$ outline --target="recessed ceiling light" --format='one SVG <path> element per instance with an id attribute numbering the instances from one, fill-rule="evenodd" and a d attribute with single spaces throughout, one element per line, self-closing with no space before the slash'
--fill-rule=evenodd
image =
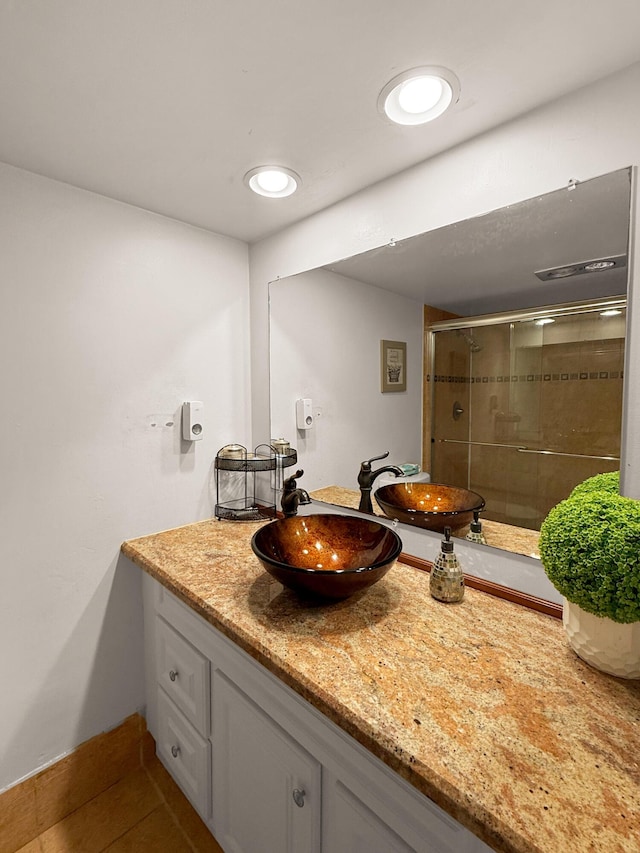
<path id="1" fill-rule="evenodd" d="M 378 98 L 378 109 L 394 122 L 403 125 L 422 125 L 440 116 L 450 105 L 458 100 L 460 91 L 459 80 L 450 70 L 441 67 L 427 66 L 412 69 L 394 77 L 382 90 Z"/>
<path id="2" fill-rule="evenodd" d="M 539 326 L 543 326 L 548 324 L 552 324 L 556 321 L 552 318 L 546 317 L 548 318 L 540 318 L 536 320 L 535 319 L 535 324 Z"/>
<path id="3" fill-rule="evenodd" d="M 293 194 L 301 184 L 301 178 L 293 170 L 280 166 L 269 165 L 257 167 L 246 173 L 244 177 L 244 182 L 251 190 L 260 195 L 273 198 L 282 198 Z"/>
<path id="4" fill-rule="evenodd" d="M 609 317 L 616 316 L 622 314 L 622 309 L 608 309 L 600 312 L 600 317 Z"/>

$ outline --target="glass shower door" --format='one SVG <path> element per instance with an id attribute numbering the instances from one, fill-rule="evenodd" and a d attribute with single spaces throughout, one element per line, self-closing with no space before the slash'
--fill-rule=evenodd
<path id="1" fill-rule="evenodd" d="M 545 323 L 530 317 L 434 332 L 432 407 L 432 480 L 470 488 L 485 497 L 484 518 L 537 530 L 551 507 L 566 497 L 575 485 L 593 474 L 619 469 L 625 312 L 603 317 L 600 311 L 577 309 L 573 312 L 544 317 Z"/>

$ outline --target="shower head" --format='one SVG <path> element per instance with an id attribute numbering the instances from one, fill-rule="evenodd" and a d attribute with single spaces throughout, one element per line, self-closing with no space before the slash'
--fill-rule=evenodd
<path id="1" fill-rule="evenodd" d="M 460 329 L 456 330 L 458 335 L 464 338 L 468 345 L 472 353 L 477 353 L 482 350 L 482 346 L 475 340 L 471 334 L 464 331 Z"/>

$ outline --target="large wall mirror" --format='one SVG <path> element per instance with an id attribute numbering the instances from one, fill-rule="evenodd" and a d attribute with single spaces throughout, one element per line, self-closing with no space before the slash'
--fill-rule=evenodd
<path id="1" fill-rule="evenodd" d="M 417 463 L 440 483 L 462 472 L 496 510 L 495 519 L 502 524 L 536 530 L 546 495 L 556 501 L 566 496 L 553 476 L 574 452 L 574 445 L 561 442 L 575 436 L 575 455 L 612 457 L 601 470 L 618 468 L 624 315 L 618 315 L 604 337 L 596 327 L 600 313 L 593 310 L 583 325 L 559 312 L 555 325 L 533 325 L 541 308 L 570 303 L 591 304 L 626 296 L 630 221 L 631 168 L 564 187 L 539 197 L 401 241 L 269 284 L 271 437 L 286 437 L 297 450 L 306 490 L 344 490 L 345 505 L 353 506 L 360 462 L 389 450 L 388 463 Z M 504 460 L 487 458 L 485 444 L 515 444 L 528 450 L 556 450 L 545 474 L 540 467 L 544 454 L 520 453 L 515 464 L 521 471 L 512 515 L 500 504 L 498 471 L 504 471 Z M 392 394 L 381 390 L 381 344 L 382 340 L 406 343 L 406 389 Z M 584 431 L 601 431 L 608 414 L 616 424 L 613 439 L 598 437 L 596 453 L 585 453 Z M 547 407 L 554 427 L 533 435 L 532 422 L 540 414 L 542 389 L 551 392 Z M 299 398 L 311 399 L 313 422 L 308 430 L 297 429 L 295 407 Z M 426 351 L 425 315 L 447 343 L 441 354 Z M 529 538 L 508 537 L 490 544 L 522 554 L 532 554 Z M 578 367 L 576 352 L 607 350 L 604 361 Z M 582 408 L 581 420 L 572 422 L 588 384 L 603 391 Z M 569 274 L 576 266 L 607 259 L 616 262 Z M 583 463 L 578 480 L 598 469 L 600 462 Z M 534 499 L 523 493 L 534 480 L 543 497 Z M 441 384 L 442 398 L 434 403 L 430 392 L 435 380 Z M 431 450 L 436 440 L 447 451 L 433 462 Z M 464 417 L 473 409 L 477 432 L 473 435 Z M 491 315 L 507 312 L 501 332 Z M 452 420 L 457 404 L 465 414 Z"/>

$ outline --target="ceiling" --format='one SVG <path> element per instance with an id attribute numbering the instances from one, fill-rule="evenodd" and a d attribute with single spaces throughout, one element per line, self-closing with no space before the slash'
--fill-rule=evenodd
<path id="1" fill-rule="evenodd" d="M 341 199 L 542 104 L 640 60 L 640 4 L 635 0 L 608 0 L 607 4 L 574 0 L 397 0 L 393 4 L 360 0 L 4 0 L 0 6 L 0 161 L 251 243 Z M 390 78 L 406 69 L 425 64 L 449 67 L 461 80 L 461 98 L 454 108 L 431 124 L 414 128 L 393 126 L 377 112 L 377 95 Z M 242 178 L 251 167 L 268 163 L 286 165 L 302 175 L 303 187 L 288 199 L 266 199 L 251 194 Z"/>
<path id="2" fill-rule="evenodd" d="M 416 300 L 462 316 L 468 316 L 538 307 L 544 305 L 596 300 L 627 294 L 627 265 L 631 188 L 631 171 L 627 168 L 540 196 L 327 265 L 324 269 Z M 553 280 L 541 281 L 535 272 L 616 256 L 620 265 L 603 272 L 591 272 Z"/>

